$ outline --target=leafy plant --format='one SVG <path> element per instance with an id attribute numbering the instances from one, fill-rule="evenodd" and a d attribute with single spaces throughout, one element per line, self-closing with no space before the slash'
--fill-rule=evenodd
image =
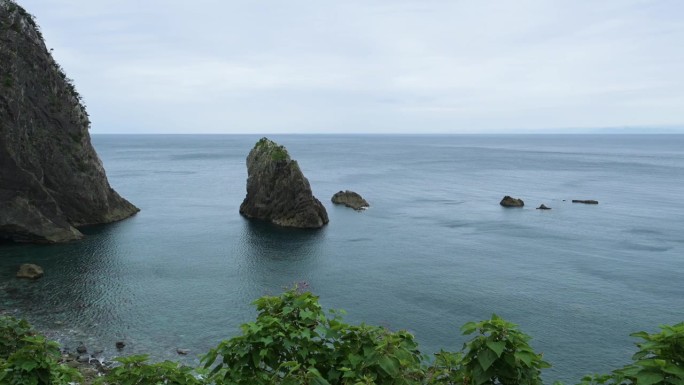
<path id="1" fill-rule="evenodd" d="M 459 352 L 439 351 L 431 363 L 421 355 L 412 335 L 405 331 L 394 332 L 381 327 L 366 325 L 349 325 L 342 321 L 343 311 L 331 311 L 327 316 L 315 296 L 309 292 L 301 292 L 294 288 L 280 295 L 263 297 L 254 302 L 258 311 L 257 321 L 241 325 L 242 334 L 221 343 L 202 358 L 202 368 L 196 369 L 173 362 L 149 363 L 147 354 L 115 359 L 122 364 L 96 380 L 95 385 L 223 385 L 260 384 L 293 385 L 297 384 L 330 385 L 542 385 L 541 370 L 551 366 L 529 347 L 530 337 L 518 330 L 517 326 L 494 315 L 489 320 L 466 323 L 461 329 L 464 335 L 476 334 Z M 82 379 L 77 371 L 59 363 L 60 356 L 57 343 L 35 334 L 28 322 L 10 317 L 0 317 L 0 385 L 66 385 Z M 597 374 L 584 376 L 578 385 L 684 385 L 684 322 L 673 326 L 661 326 L 661 332 L 654 334 L 639 332 L 631 335 L 643 339 L 637 345 L 639 350 L 633 357 L 634 362 L 609 374 Z"/>
<path id="2" fill-rule="evenodd" d="M 494 314 L 490 320 L 466 323 L 461 329 L 464 335 L 469 335 L 477 331 L 479 335 L 475 337 L 464 345 L 463 368 L 464 384 L 480 385 L 484 384 L 519 385 L 534 385 L 543 384 L 540 375 L 542 369 L 552 366 L 542 359 L 542 355 L 535 353 L 528 343 L 531 338 L 517 329 L 517 325 L 506 321 Z"/>
<path id="3" fill-rule="evenodd" d="M 242 335 L 222 342 L 202 359 L 206 369 L 214 365 L 211 378 L 218 384 L 411 384 L 421 377 L 420 356 L 412 335 L 407 332 L 391 332 L 383 328 L 364 325 L 351 326 L 341 321 L 340 312 L 332 312 L 332 318 L 327 318 L 318 302 L 318 298 L 308 292 L 300 293 L 293 289 L 275 297 L 263 297 L 254 302 L 259 312 L 256 322 L 241 325 Z"/>
<path id="4" fill-rule="evenodd" d="M 442 350 L 440 352 L 436 353 L 434 362 L 429 368 L 426 373 L 426 384 L 452 385 L 465 383 L 465 375 L 462 364 L 463 360 L 463 353 L 455 353 Z"/>
<path id="5" fill-rule="evenodd" d="M 147 363 L 148 355 L 135 355 L 131 356 L 116 358 L 122 365 L 113 369 L 103 377 L 98 378 L 95 383 L 99 385 L 199 385 L 205 383 L 193 373 L 193 368 L 169 361 L 151 364 Z"/>
<path id="6" fill-rule="evenodd" d="M 25 337 L 29 337 L 35 334 L 31 326 L 27 321 L 8 316 L 2 316 L 0 319 L 0 359 L 7 359 L 9 356 L 27 343 L 24 339 Z"/>
<path id="7" fill-rule="evenodd" d="M 644 341 L 635 344 L 640 350 L 631 357 L 636 362 L 614 371 L 614 379 L 616 383 L 643 385 L 684 385 L 684 323 L 680 323 L 673 326 L 665 325 L 660 326 L 662 332 L 655 334 L 649 334 L 643 331 L 631 334 L 631 336 L 640 338 Z"/>
<path id="8" fill-rule="evenodd" d="M 44 336 L 38 335 L 34 336 L 26 336 L 22 338 L 23 345 L 15 351 L 5 360 L 0 360 L 0 384 L 9 385 L 66 385 L 83 379 L 78 370 L 59 364 L 60 353 L 58 344 L 53 341 L 47 341 Z"/>

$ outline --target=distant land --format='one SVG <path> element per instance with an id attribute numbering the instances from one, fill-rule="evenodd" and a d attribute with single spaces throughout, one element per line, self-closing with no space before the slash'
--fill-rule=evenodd
<path id="1" fill-rule="evenodd" d="M 516 131 L 516 133 L 537 134 L 684 134 L 684 127 L 604 127 L 600 128 L 567 128 L 555 129 L 533 130 L 524 130 Z"/>

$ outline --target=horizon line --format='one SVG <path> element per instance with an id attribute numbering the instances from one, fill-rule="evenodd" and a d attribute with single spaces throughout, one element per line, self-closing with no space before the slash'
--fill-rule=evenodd
<path id="1" fill-rule="evenodd" d="M 448 136 L 452 135 L 471 136 L 500 135 L 684 135 L 684 129 L 680 130 L 649 132 L 626 132 L 622 131 L 612 132 L 511 132 L 497 132 L 463 133 L 431 132 L 426 133 L 410 132 L 386 133 L 388 132 L 364 132 L 354 133 L 332 132 L 291 132 L 283 133 L 273 132 L 251 133 L 224 133 L 202 132 L 193 133 L 189 132 L 91 132 L 90 135 L 193 135 L 223 135 L 246 136 L 256 136 L 261 135 L 265 136 L 272 135 L 311 135 L 324 136 L 328 135 L 343 136 Z"/>

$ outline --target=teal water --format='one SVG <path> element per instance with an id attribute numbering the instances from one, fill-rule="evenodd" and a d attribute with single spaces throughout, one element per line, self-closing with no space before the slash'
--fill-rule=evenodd
<path id="1" fill-rule="evenodd" d="M 187 348 L 197 355 L 238 332 L 238 324 L 252 320 L 256 314 L 249 302 L 265 294 L 275 294 L 297 282 L 306 281 L 325 307 L 346 309 L 348 322 L 364 322 L 413 331 L 426 354 L 444 348 L 458 351 L 465 340 L 458 330 L 466 321 L 486 319 L 494 312 L 515 323 L 534 338 L 531 344 L 555 366 L 544 374 L 546 380 L 576 381 L 585 373 L 608 371 L 626 363 L 634 350 L 631 331 L 657 331 L 657 325 L 684 321 L 684 209 L 680 203 L 684 185 L 684 136 L 608 136 L 272 136 L 298 160 L 313 189 L 328 211 L 331 223 L 320 231 L 287 230 L 243 219 L 237 212 L 245 193 L 245 157 L 259 136 L 93 136 L 93 140 L 113 187 L 143 210 L 135 217 L 116 224 L 85 229 L 87 239 L 61 246 L 0 245 L 0 309 L 24 316 L 71 347 L 81 340 L 114 356 L 114 341 L 127 340 L 126 353 L 149 352 L 158 359 L 177 358 L 175 348 Z M 373 206 L 363 213 L 332 205 L 329 198 L 340 189 L 355 189 Z M 43 265 L 47 275 L 36 283 L 14 280 L 17 265 L 27 261 Z M 520 196 L 527 203 L 524 209 L 504 209 L 497 204 L 504 195 Z M 571 204 L 570 199 L 597 199 L 598 206 Z M 534 210 L 541 202 L 554 209 L 548 211 Z"/>

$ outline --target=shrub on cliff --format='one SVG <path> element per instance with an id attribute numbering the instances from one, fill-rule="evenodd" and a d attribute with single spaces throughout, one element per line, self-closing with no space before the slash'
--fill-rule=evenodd
<path id="1" fill-rule="evenodd" d="M 345 324 L 341 319 L 342 311 L 332 311 L 327 316 L 313 294 L 292 289 L 278 296 L 267 296 L 254 301 L 258 311 L 257 321 L 242 325 L 242 334 L 222 342 L 202 358 L 202 368 L 195 369 L 172 362 L 147 363 L 147 356 L 133 356 L 116 359 L 122 364 L 96 382 L 103 385 L 227 385 L 252 384 L 371 385 L 393 384 L 420 385 L 542 385 L 541 370 L 550 366 L 528 344 L 530 337 L 518 330 L 517 326 L 495 315 L 489 320 L 467 323 L 461 329 L 464 335 L 477 334 L 458 352 L 439 351 L 432 360 L 420 353 L 412 335 L 405 331 L 394 332 L 378 326 Z M 28 323 L 9 317 L 0 318 L 0 384 L 65 385 L 80 378 L 75 371 L 58 363 L 59 353 L 57 344 L 34 334 Z M 643 332 L 631 334 L 644 340 L 636 344 L 639 350 L 633 357 L 633 362 L 609 374 L 584 376 L 578 385 L 684 385 L 684 322 L 673 326 L 662 326 L 659 333 L 651 334 Z"/>
<path id="2" fill-rule="evenodd" d="M 25 344 L 24 338 L 31 336 L 34 334 L 33 330 L 30 324 L 26 321 L 7 316 L 0 317 L 0 360 L 2 359 L 6 360 L 9 356 Z"/>
<path id="3" fill-rule="evenodd" d="M 29 324 L 23 320 L 18 320 L 12 317 L 0 317 L 0 384 L 7 385 L 67 385 L 82 380 L 81 374 L 74 369 L 58 363 L 61 357 L 58 344 L 53 341 L 49 341 L 43 336 L 35 334 Z"/>
<path id="4" fill-rule="evenodd" d="M 133 355 L 135 356 L 123 357 L 114 359 L 122 365 L 117 367 L 102 377 L 98 378 L 94 384 L 100 385 L 201 385 L 205 383 L 199 376 L 195 375 L 193 368 L 170 361 L 166 361 L 159 363 L 147 363 L 148 355 Z"/>
<path id="5" fill-rule="evenodd" d="M 263 297 L 255 302 L 259 313 L 255 322 L 242 325 L 242 335 L 222 342 L 202 359 L 206 368 L 213 367 L 213 378 L 218 384 L 416 384 L 423 375 L 421 356 L 411 334 L 404 331 L 392 332 L 384 328 L 366 325 L 352 326 L 342 322 L 339 312 L 332 312 L 328 318 L 318 302 L 318 298 L 309 293 L 301 293 L 291 290 L 277 297 Z"/>

